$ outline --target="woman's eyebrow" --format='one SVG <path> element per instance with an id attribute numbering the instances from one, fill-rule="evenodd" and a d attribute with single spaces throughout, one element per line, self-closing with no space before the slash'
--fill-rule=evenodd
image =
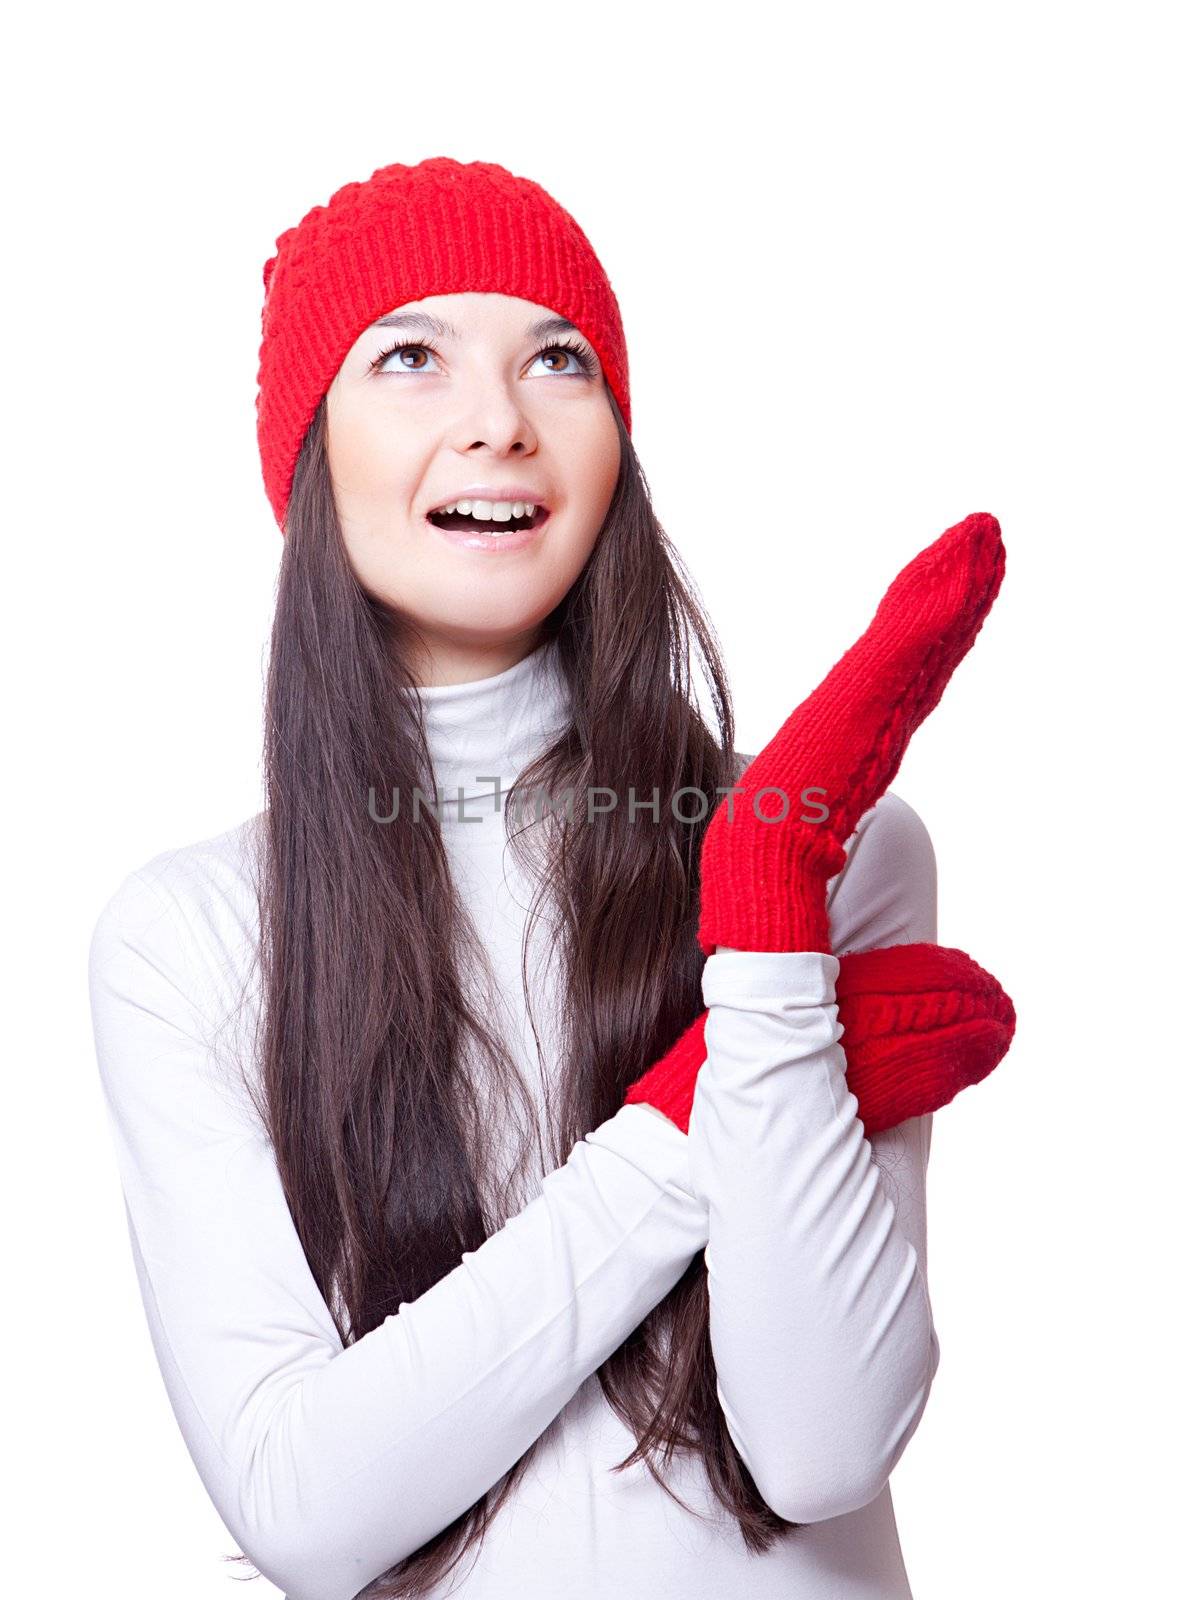
<path id="1" fill-rule="evenodd" d="M 415 333 L 432 334 L 438 337 L 459 339 L 463 337 L 453 325 L 425 313 L 402 313 L 398 312 L 380 319 L 372 325 L 378 328 L 397 329 Z M 537 339 L 563 333 L 580 333 L 578 327 L 563 316 L 551 316 L 530 323 L 526 330 L 526 338 Z"/>

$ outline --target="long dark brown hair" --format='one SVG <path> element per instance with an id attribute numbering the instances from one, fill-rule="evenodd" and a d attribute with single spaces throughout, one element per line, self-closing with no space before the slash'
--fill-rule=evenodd
<path id="1" fill-rule="evenodd" d="M 440 825 L 429 808 L 378 826 L 368 796 L 433 794 L 435 781 L 418 698 L 411 668 L 414 625 L 363 588 L 347 559 L 328 469 L 325 400 L 307 433 L 295 471 L 278 586 L 265 704 L 265 810 L 260 885 L 260 1112 L 270 1133 L 290 1211 L 311 1269 L 346 1346 L 427 1291 L 506 1221 L 488 1171 L 481 1096 L 524 1096 L 521 1076 L 459 975 L 486 958 L 450 876 Z M 583 1136 L 619 1110 L 626 1090 L 700 1012 L 703 956 L 696 939 L 699 852 L 706 823 L 676 819 L 666 799 L 683 788 L 714 796 L 737 780 L 732 705 L 715 635 L 655 514 L 643 472 L 610 391 L 620 439 L 620 470 L 609 512 L 583 571 L 545 624 L 569 687 L 573 718 L 506 796 L 513 815 L 520 790 L 585 795 L 590 786 L 662 797 L 659 822 L 643 826 L 620 805 L 589 822 L 584 806 L 547 813 L 549 828 L 509 832 L 519 852 L 529 832 L 546 841 L 530 918 L 551 900 L 564 979 L 563 1041 L 549 1130 L 556 1167 Z M 701 1455 L 711 1487 L 754 1554 L 798 1528 L 769 1509 L 730 1437 L 717 1397 L 704 1257 L 700 1251 L 676 1285 L 598 1370 L 603 1393 L 638 1443 L 615 1471 L 641 1461 L 680 1505 L 662 1473 L 676 1452 Z M 433 1588 L 482 1537 L 537 1449 L 537 1441 L 489 1492 L 439 1534 L 360 1591 L 369 1600 L 412 1600 Z M 708 730 L 691 682 L 691 654 L 701 661 L 719 735 Z M 473 1053 L 488 1081 L 481 1085 L 466 1063 Z"/>

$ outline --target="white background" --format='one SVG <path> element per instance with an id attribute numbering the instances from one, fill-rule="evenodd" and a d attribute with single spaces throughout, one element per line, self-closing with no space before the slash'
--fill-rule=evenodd
<path id="1" fill-rule="evenodd" d="M 167 1406 L 139 1304 L 91 1042 L 84 963 L 94 917 L 120 879 L 159 850 L 220 832 L 259 808 L 262 675 L 280 541 L 261 486 L 253 416 L 262 266 L 280 232 L 344 182 L 433 154 L 497 161 L 540 182 L 580 220 L 609 272 L 627 325 L 637 446 L 658 506 L 719 628 L 739 712 L 738 748 L 755 751 L 865 626 L 894 573 L 946 527 L 978 509 L 1000 517 L 1009 560 L 998 605 L 893 783 L 927 822 L 939 861 L 941 942 L 962 946 L 1000 977 L 1019 1008 L 1018 1040 L 993 1076 L 936 1116 L 930 1184 L 930 1278 L 943 1362 L 925 1417 L 894 1477 L 894 1500 L 916 1600 L 1173 1594 L 1183 1584 L 1185 1187 L 1183 703 L 1187 412 L 1185 10 L 1154 5 L 472 5 L 28 6 L 9 28 L 4 93 L 5 562 L 7 1071 L 5 1436 L 17 1470 L 4 1563 L 12 1594 L 117 1592 L 128 1600 L 200 1600 L 237 1593 L 219 1555 L 235 1548 L 207 1501 Z"/>

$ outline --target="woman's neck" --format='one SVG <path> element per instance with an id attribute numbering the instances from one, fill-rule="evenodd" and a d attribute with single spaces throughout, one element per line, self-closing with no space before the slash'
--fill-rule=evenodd
<path id="1" fill-rule="evenodd" d="M 418 638 L 410 640 L 407 646 L 412 675 L 420 687 L 454 686 L 500 675 L 540 647 L 545 635 L 540 624 L 521 635 L 502 640 L 495 644 L 466 644 L 455 640 L 437 641 L 432 647 L 424 646 Z"/>
<path id="2" fill-rule="evenodd" d="M 559 661 L 556 642 L 550 638 L 502 672 L 465 682 L 427 685 L 413 691 L 420 701 L 436 782 L 443 799 L 443 822 L 456 816 L 460 788 L 469 801 L 488 800 L 488 805 L 467 805 L 465 822 L 504 808 L 502 799 L 497 807 L 495 796 L 504 794 L 521 771 L 554 740 L 571 719 L 569 687 Z"/>

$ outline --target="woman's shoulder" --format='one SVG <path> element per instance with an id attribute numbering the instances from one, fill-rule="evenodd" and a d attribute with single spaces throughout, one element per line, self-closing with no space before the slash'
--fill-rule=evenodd
<path id="1" fill-rule="evenodd" d="M 899 794 L 889 789 L 859 820 L 851 837 L 843 844 L 848 856 L 848 865 L 861 840 L 866 840 L 865 853 L 870 857 L 880 853 L 899 857 L 909 852 L 919 856 L 932 850 L 932 842 L 926 825 L 916 809 Z"/>
<path id="2" fill-rule="evenodd" d="M 226 968 L 228 956 L 255 948 L 259 924 L 257 893 L 265 813 L 259 812 L 224 831 L 157 852 L 128 871 L 102 905 L 92 933 L 91 956 L 93 964 L 112 941 L 133 942 L 141 952 L 181 952 L 185 961 Z"/>
<path id="3" fill-rule="evenodd" d="M 88 986 L 99 1070 L 112 1108 L 133 1139 L 158 1139 L 189 1155 L 195 1140 L 258 1129 L 248 1067 L 255 1062 L 255 1031 L 259 1016 L 259 920 L 256 891 L 261 815 L 222 832 L 154 854 L 127 873 L 103 905 L 92 932 L 88 956 Z"/>
<path id="4" fill-rule="evenodd" d="M 835 954 L 902 943 L 937 943 L 937 864 L 931 836 L 920 814 L 902 797 L 889 789 L 861 818 L 844 847 L 847 858 L 841 870 L 828 884 L 828 911 Z"/>

